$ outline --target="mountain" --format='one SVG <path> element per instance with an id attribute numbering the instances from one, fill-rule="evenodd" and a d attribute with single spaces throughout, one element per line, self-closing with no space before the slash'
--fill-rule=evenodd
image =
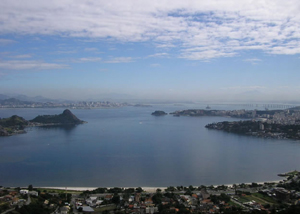
<path id="1" fill-rule="evenodd" d="M 72 124 L 81 124 L 86 122 L 79 119 L 68 109 L 65 109 L 62 114 L 56 115 L 40 115 L 35 118 L 32 120 L 30 120 L 30 122 L 46 124 L 57 124 L 61 125 Z"/>
<path id="2" fill-rule="evenodd" d="M 9 96 L 2 94 L 0 94 L 0 100 L 2 100 L 10 98 Z"/>
<path id="3" fill-rule="evenodd" d="M 35 102 L 28 101 L 24 101 L 14 98 L 10 98 L 8 99 L 0 100 L 0 104 L 3 105 L 30 105 L 34 103 Z"/>

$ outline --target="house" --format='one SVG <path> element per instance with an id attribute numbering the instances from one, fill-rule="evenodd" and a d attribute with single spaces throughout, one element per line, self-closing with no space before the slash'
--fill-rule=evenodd
<path id="1" fill-rule="evenodd" d="M 12 199 L 12 205 L 17 205 L 19 201 L 19 198 L 15 197 Z"/>
<path id="2" fill-rule="evenodd" d="M 38 192 L 36 191 L 29 191 L 28 194 L 30 194 L 32 196 L 38 196 Z"/>
<path id="3" fill-rule="evenodd" d="M 16 191 L 11 191 L 9 194 L 13 196 L 15 196 L 19 193 Z"/>
<path id="4" fill-rule="evenodd" d="M 105 196 L 105 200 L 111 200 L 113 197 L 114 196 L 110 194 Z"/>
<path id="5" fill-rule="evenodd" d="M 158 207 L 146 207 L 146 211 L 145 209 L 146 214 L 151 214 L 159 212 L 158 211 Z"/>
<path id="6" fill-rule="evenodd" d="M 4 196 L 4 200 L 7 201 L 12 201 L 13 197 L 14 196 L 9 195 L 5 195 L 7 196 Z"/>
<path id="7" fill-rule="evenodd" d="M 85 213 L 93 213 L 94 211 L 94 209 L 89 206 L 79 206 L 82 208 L 82 212 Z"/>
<path id="8" fill-rule="evenodd" d="M 283 188 L 275 188 L 274 191 L 276 195 L 276 198 L 279 200 L 283 200 L 281 201 L 288 200 L 290 199 L 290 192 L 287 190 Z"/>
<path id="9" fill-rule="evenodd" d="M 64 206 L 60 208 L 60 213 L 63 214 L 68 214 L 70 209 L 70 207 L 68 206 Z"/>
<path id="10" fill-rule="evenodd" d="M 29 190 L 23 189 L 21 189 L 20 192 L 20 194 L 28 194 Z"/>

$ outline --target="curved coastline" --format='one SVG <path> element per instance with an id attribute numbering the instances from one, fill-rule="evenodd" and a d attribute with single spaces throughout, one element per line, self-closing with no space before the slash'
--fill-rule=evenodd
<path id="1" fill-rule="evenodd" d="M 91 191 L 96 189 L 100 187 L 38 187 L 36 188 L 51 189 L 65 190 L 80 191 L 87 191 L 87 190 Z M 159 189 L 163 190 L 169 188 L 167 187 L 141 187 L 144 191 L 152 193 L 152 192 L 155 193 L 157 189 Z M 270 181 L 254 182 L 258 184 L 271 183 L 278 183 L 284 180 L 272 180 L 274 181 Z M 211 185 L 215 187 L 222 185 L 230 187 L 233 187 L 234 184 L 220 184 L 216 185 Z M 126 188 L 124 189 L 133 188 L 139 188 L 137 187 L 118 187 L 121 188 Z M 243 183 L 246 184 L 252 184 L 252 182 L 247 182 L 249 183 Z M 105 187 L 108 188 L 115 188 L 113 187 Z M 240 183 L 235 183 L 238 184 L 242 184 Z M 207 186 L 209 186 L 208 184 Z"/>

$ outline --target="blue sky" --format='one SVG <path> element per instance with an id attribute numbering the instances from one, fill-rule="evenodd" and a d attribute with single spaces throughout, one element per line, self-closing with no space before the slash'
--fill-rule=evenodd
<path id="1" fill-rule="evenodd" d="M 136 1 L 132 0 L 114 1 L 57 0 L 51 1 L 15 0 L 14 1 L 2 0 L 0 4 L 1 9 L 0 20 L 0 90 L 2 94 L 15 93 L 31 96 L 39 95 L 51 98 L 84 99 L 92 98 L 97 99 L 112 97 L 138 99 L 183 100 L 199 101 L 203 100 L 242 101 L 256 100 L 267 101 L 297 101 L 300 94 L 300 72 L 300 1 L 294 0 L 284 2 L 275 0 L 245 1 L 232 0 L 228 1 L 213 0 L 209 1 L 155 1 Z"/>

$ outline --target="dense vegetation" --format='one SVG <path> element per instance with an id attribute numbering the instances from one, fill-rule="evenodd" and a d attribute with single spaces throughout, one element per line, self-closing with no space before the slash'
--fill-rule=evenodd
<path id="1" fill-rule="evenodd" d="M 277 138 L 279 136 L 282 138 L 295 139 L 299 139 L 300 137 L 300 125 L 295 125 L 275 124 L 271 124 L 259 122 L 259 121 L 248 120 L 246 121 L 238 121 L 230 122 L 226 121 L 222 122 L 209 124 L 205 126 L 206 128 L 213 129 L 222 130 L 228 132 L 240 134 L 246 134 L 260 136 L 264 137 Z"/>
<path id="2" fill-rule="evenodd" d="M 32 120 L 28 121 L 23 118 L 16 115 L 11 116 L 13 117 L 5 118 L 0 119 L 0 136 L 8 136 L 13 134 L 24 133 L 25 133 L 24 129 L 28 126 L 32 126 L 55 125 L 67 125 L 71 124 L 73 125 L 85 123 L 85 122 L 77 118 L 70 110 L 66 109 L 67 110 L 64 110 L 62 114 L 56 115 L 42 115 L 37 117 Z"/>
<path id="3" fill-rule="evenodd" d="M 5 136 L 13 134 L 15 132 L 24 130 L 24 129 L 29 123 L 28 121 L 23 118 L 16 115 L 13 115 L 12 117 L 0 119 L 0 136 Z"/>
<path id="4" fill-rule="evenodd" d="M 154 112 L 150 115 L 159 116 L 167 115 L 167 113 L 163 111 L 158 111 L 158 110 Z"/>
<path id="5" fill-rule="evenodd" d="M 85 122 L 83 121 L 78 119 L 70 110 L 66 109 L 62 114 L 56 115 L 40 115 L 35 118 L 32 120 L 29 121 L 31 122 L 48 124 L 80 124 Z"/>

